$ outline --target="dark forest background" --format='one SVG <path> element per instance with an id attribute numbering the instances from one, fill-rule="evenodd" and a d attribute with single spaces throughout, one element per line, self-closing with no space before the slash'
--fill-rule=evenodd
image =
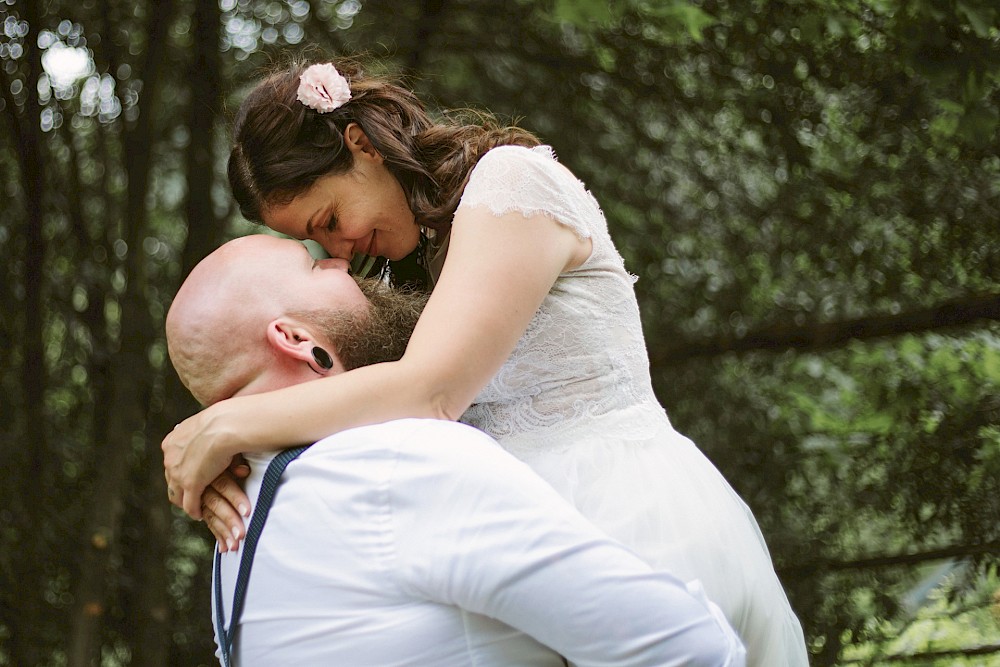
<path id="1" fill-rule="evenodd" d="M 187 666 L 213 664 L 208 581 L 211 547 L 205 528 L 174 512 L 166 501 L 159 444 L 167 429 L 197 408 L 178 383 L 164 354 L 163 317 L 172 295 L 193 264 L 224 240 L 253 230 L 233 209 L 224 175 L 229 115 L 260 68 L 303 49 L 376 55 L 438 108 L 486 107 L 538 133 L 593 190 L 637 284 L 658 392 L 676 426 L 699 443 L 753 508 L 807 635 L 814 665 L 1000 665 L 1000 155 L 1000 10 L 994 0 L 412 0 L 0 0 L 0 462 L 0 666 Z"/>

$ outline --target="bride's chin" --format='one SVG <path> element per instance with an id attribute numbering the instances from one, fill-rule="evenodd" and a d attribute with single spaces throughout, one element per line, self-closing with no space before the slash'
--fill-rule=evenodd
<path id="1" fill-rule="evenodd" d="M 391 248 L 382 248 L 383 252 L 382 256 L 391 261 L 398 261 L 404 259 L 416 250 L 419 246 L 419 242 L 408 243 L 407 239 L 398 239 L 395 245 L 395 249 Z"/>

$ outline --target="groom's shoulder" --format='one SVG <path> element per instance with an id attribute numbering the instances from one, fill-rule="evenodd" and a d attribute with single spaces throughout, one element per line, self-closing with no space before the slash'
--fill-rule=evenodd
<path id="1" fill-rule="evenodd" d="M 447 479 L 452 486 L 460 480 L 482 488 L 519 479 L 529 487 L 532 474 L 529 468 L 501 447 L 497 441 L 485 433 L 468 425 L 443 420 L 408 418 L 346 430 L 318 442 L 302 458 L 319 463 L 334 461 L 340 470 L 365 470 L 367 476 L 377 469 L 395 484 Z M 365 465 L 351 467 L 350 462 Z"/>
<path id="2" fill-rule="evenodd" d="M 481 431 L 463 423 L 437 419 L 415 418 L 406 418 L 367 427 L 368 431 L 366 435 L 382 438 L 398 439 L 411 444 L 452 442 L 459 441 L 475 445 L 491 447 L 499 447 L 495 440 Z"/>
<path id="3" fill-rule="evenodd" d="M 319 441 L 315 444 L 325 446 L 334 442 L 360 444 L 377 444 L 390 447 L 395 445 L 436 447 L 444 444 L 460 442 L 475 447 L 500 448 L 495 440 L 481 431 L 465 424 L 446 420 L 417 418 L 406 418 L 346 430 Z"/>

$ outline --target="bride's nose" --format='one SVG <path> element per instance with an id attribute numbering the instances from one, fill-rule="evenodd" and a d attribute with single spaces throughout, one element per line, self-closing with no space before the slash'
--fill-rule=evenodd
<path id="1" fill-rule="evenodd" d="M 339 258 L 349 262 L 353 255 L 353 241 L 347 240 L 327 240 L 322 245 L 329 255 L 334 258 Z"/>

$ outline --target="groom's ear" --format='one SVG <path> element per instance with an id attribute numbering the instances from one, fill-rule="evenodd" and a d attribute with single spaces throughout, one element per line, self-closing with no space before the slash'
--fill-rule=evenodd
<path id="1" fill-rule="evenodd" d="M 305 362 L 318 372 L 331 372 L 338 373 L 344 371 L 343 367 L 333 350 L 317 341 L 311 329 L 307 326 L 293 318 L 282 317 L 271 321 L 268 326 L 266 334 L 269 346 L 280 356 L 289 360 Z M 315 353 L 317 348 L 324 350 L 333 363 L 332 368 L 321 367 Z"/>
<path id="2" fill-rule="evenodd" d="M 294 320 L 286 318 L 279 318 L 270 322 L 267 329 L 267 340 L 272 349 L 280 355 L 303 361 L 310 361 L 312 357 L 312 349 L 316 344 L 313 339 L 312 332 L 304 325 Z"/>

